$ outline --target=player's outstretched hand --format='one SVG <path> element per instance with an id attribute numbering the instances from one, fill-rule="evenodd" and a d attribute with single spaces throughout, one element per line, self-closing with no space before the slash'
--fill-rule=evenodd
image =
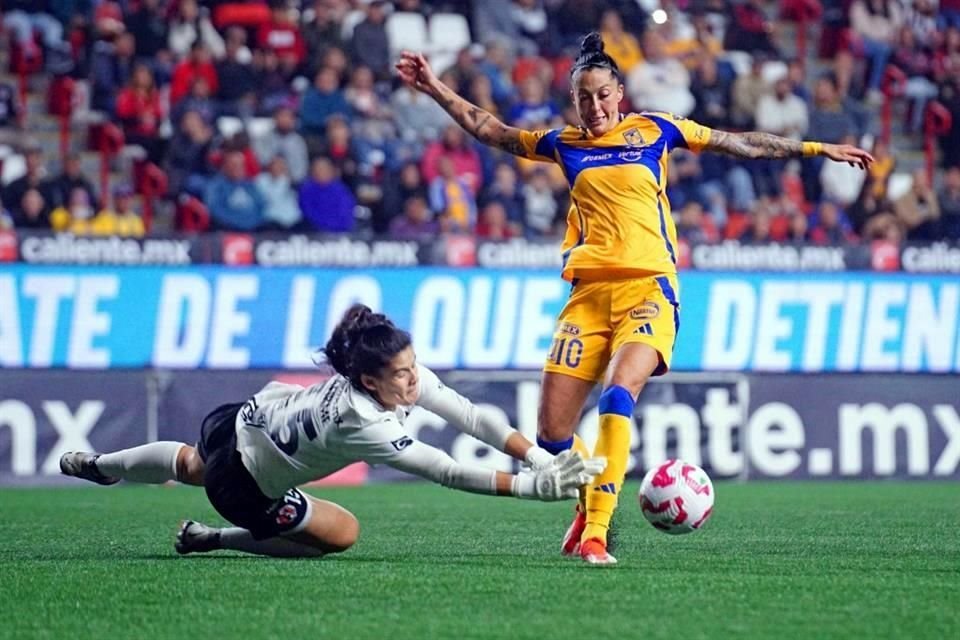
<path id="1" fill-rule="evenodd" d="M 402 81 L 409 86 L 430 96 L 434 89 L 440 84 L 424 54 L 407 51 L 401 51 L 400 59 L 395 66 Z"/>
<path id="2" fill-rule="evenodd" d="M 823 143 L 821 154 L 830 159 L 839 162 L 846 162 L 852 166 L 858 166 L 862 169 L 867 170 L 874 161 L 873 156 L 866 151 L 852 145 L 842 144 L 835 144 Z"/>
<path id="3" fill-rule="evenodd" d="M 537 498 L 546 501 L 553 501 L 574 498 L 578 497 L 579 487 L 590 483 L 596 475 L 600 474 L 606 466 L 606 459 L 601 457 L 585 459 L 577 452 L 571 450 L 567 450 L 556 456 L 551 464 L 541 469 L 534 471 L 534 491 Z"/>

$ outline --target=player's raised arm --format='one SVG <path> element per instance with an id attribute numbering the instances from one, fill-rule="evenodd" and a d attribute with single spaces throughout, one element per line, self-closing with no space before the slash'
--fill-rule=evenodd
<path id="1" fill-rule="evenodd" d="M 493 115 L 459 96 L 437 78 L 423 54 L 403 51 L 396 67 L 401 80 L 411 87 L 429 96 L 442 106 L 460 126 L 484 144 L 499 148 L 517 156 L 525 156 L 526 152 L 520 138 L 521 130 L 506 125 Z"/>
<path id="2" fill-rule="evenodd" d="M 471 401 L 440 381 L 438 377 L 428 368 L 418 364 L 418 374 L 420 389 L 417 405 L 440 416 L 457 429 L 482 441 L 509 455 L 515 459 L 529 464 L 536 470 L 549 464 L 554 458 L 552 454 L 534 444 L 503 420 L 494 414 L 482 411 Z"/>
<path id="3" fill-rule="evenodd" d="M 714 129 L 710 133 L 709 140 L 702 149 L 745 159 L 778 158 L 792 158 L 822 156 L 838 162 L 845 162 L 866 170 L 874 160 L 873 156 L 866 151 L 852 145 L 823 143 L 808 141 L 802 142 L 764 132 L 747 132 L 737 133 Z"/>

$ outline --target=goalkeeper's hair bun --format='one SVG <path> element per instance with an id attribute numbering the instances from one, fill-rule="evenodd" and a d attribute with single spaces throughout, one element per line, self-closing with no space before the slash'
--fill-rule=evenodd
<path id="1" fill-rule="evenodd" d="M 618 80 L 622 81 L 621 73 L 615 61 L 604 50 L 605 46 L 599 32 L 594 31 L 586 35 L 581 42 L 579 54 L 571 68 L 570 75 L 572 79 L 578 72 L 593 68 L 609 70 Z"/>
<path id="2" fill-rule="evenodd" d="M 393 357 L 411 345 L 411 339 L 408 333 L 396 327 L 391 320 L 381 313 L 376 313 L 364 304 L 354 304 L 347 310 L 326 344 L 321 351 L 326 361 L 338 373 L 349 379 L 356 389 L 365 390 L 361 380 L 363 375 L 377 376 Z"/>

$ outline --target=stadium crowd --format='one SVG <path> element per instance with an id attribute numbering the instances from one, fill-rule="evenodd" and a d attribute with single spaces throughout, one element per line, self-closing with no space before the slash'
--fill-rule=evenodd
<path id="1" fill-rule="evenodd" d="M 569 204 L 567 182 L 559 167 L 515 158 L 475 143 L 432 101 L 400 85 L 391 67 L 402 47 L 427 51 L 446 85 L 513 125 L 530 129 L 559 127 L 576 120 L 567 95 L 571 56 L 584 33 L 597 28 L 623 73 L 626 90 L 623 110 L 666 110 L 716 128 L 765 131 L 798 139 L 866 144 L 878 160 L 868 172 L 823 160 L 742 162 L 711 154 L 673 153 L 668 191 L 680 236 L 693 243 L 729 238 L 832 244 L 874 240 L 960 239 L 960 0 L 792 0 L 785 2 L 706 0 L 279 0 L 243 2 L 216 0 L 5 0 L 2 19 L 10 62 L 38 62 L 40 73 L 84 81 L 90 109 L 121 125 L 126 144 L 138 146 L 168 176 L 168 200 L 192 196 L 205 204 L 211 229 L 375 233 L 410 239 L 442 232 L 472 233 L 481 238 L 554 237 L 561 233 Z M 30 142 L 31 119 L 22 119 L 15 86 L 0 83 L 0 138 L 18 140 L 26 172 L 1 187 L 0 227 L 65 230 L 80 234 L 144 235 L 132 181 L 101 195 L 74 152 L 61 162 Z M 897 115 L 898 144 L 919 146 L 926 104 L 937 99 L 954 115 L 954 125 L 943 137 L 934 181 L 921 167 L 898 167 L 898 151 L 879 136 L 886 68 L 892 63 L 904 73 L 903 113 Z M 783 33 L 802 12 L 819 24 L 811 53 L 799 60 L 783 49 Z"/>

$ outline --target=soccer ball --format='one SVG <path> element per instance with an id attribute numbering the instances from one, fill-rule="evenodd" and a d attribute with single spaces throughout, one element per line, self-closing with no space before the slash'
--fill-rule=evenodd
<path id="1" fill-rule="evenodd" d="M 698 466 L 678 460 L 670 459 L 648 471 L 641 484 L 638 498 L 643 515 L 655 528 L 670 534 L 683 534 L 698 530 L 709 518 L 712 512 L 715 495 L 711 480 L 705 472 Z"/>

